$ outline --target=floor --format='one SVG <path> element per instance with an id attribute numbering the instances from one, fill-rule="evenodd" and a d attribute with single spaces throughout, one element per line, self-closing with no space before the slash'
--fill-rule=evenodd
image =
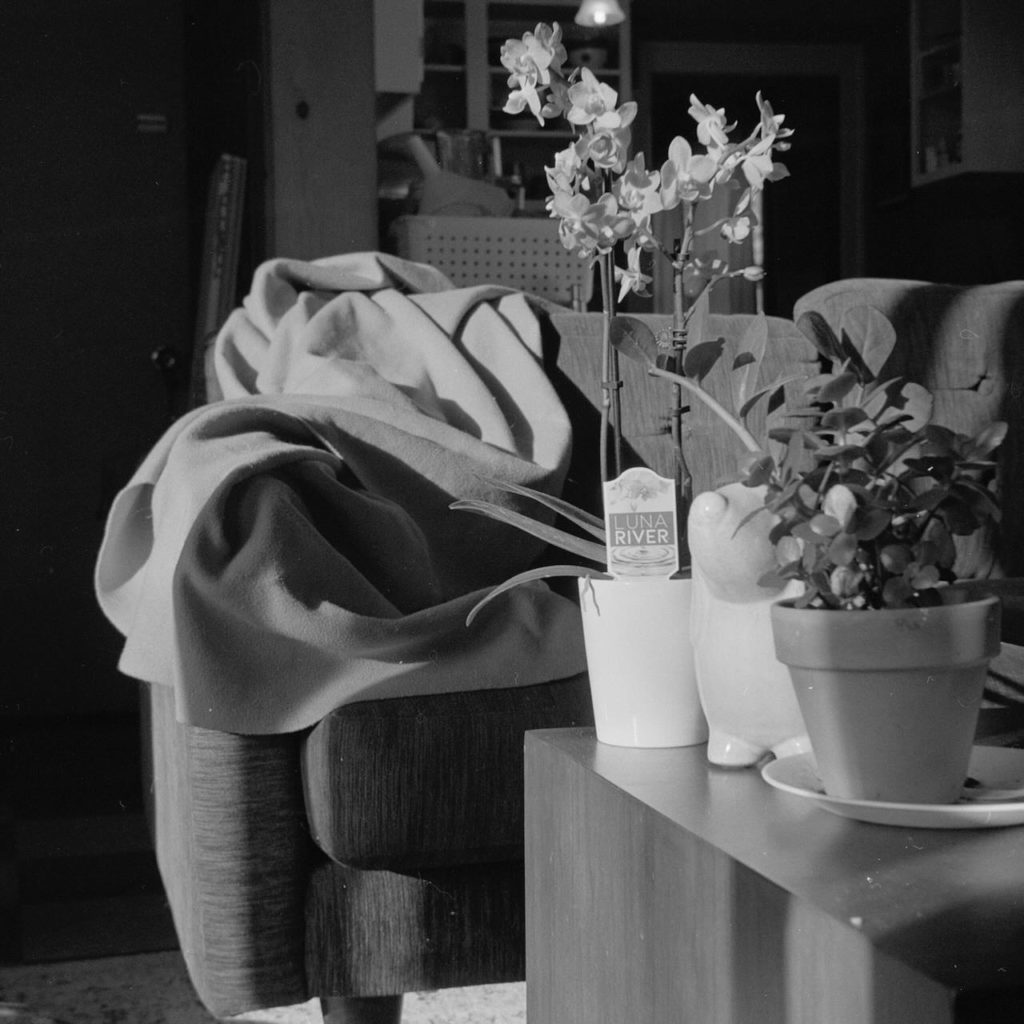
<path id="1" fill-rule="evenodd" d="M 211 1024 L 213 1019 L 198 1001 L 186 974 L 161 885 L 143 811 L 138 727 L 134 715 L 93 719 L 20 721 L 0 720 L 0 1024 Z M 525 986 L 520 983 L 407 995 L 402 1024 L 522 1024 L 525 1020 Z M 258 1011 L 233 1019 L 236 1024 L 322 1024 L 317 1001 L 298 1006 Z"/>
<path id="2" fill-rule="evenodd" d="M 137 723 L 133 715 L 94 718 L 0 721 L 0 897 L 0 964 L 38 963 L 171 950 L 177 946 L 144 817 L 139 771 L 140 753 Z"/>

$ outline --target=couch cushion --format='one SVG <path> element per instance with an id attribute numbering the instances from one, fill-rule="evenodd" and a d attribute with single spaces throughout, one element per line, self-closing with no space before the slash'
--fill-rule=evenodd
<path id="1" fill-rule="evenodd" d="M 525 730 L 591 724 L 593 720 L 587 678 L 582 674 L 566 680 L 527 687 L 357 702 L 340 707 L 313 729 L 302 747 L 302 769 L 308 820 L 314 841 L 335 861 L 357 867 L 411 870 L 445 865 L 503 861 L 523 856 L 523 737 Z"/>

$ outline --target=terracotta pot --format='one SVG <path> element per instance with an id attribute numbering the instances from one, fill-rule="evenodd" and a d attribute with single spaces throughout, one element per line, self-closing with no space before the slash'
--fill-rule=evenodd
<path id="1" fill-rule="evenodd" d="M 824 788 L 831 797 L 907 803 L 954 803 L 961 792 L 973 743 L 989 660 L 1000 651 L 1000 604 L 995 596 L 971 601 L 953 587 L 944 594 L 949 603 L 933 608 L 847 612 L 794 608 L 792 600 L 773 605 L 771 614 L 777 657 L 788 666 Z"/>
<path id="2" fill-rule="evenodd" d="M 670 747 L 696 745 L 707 740 L 707 728 L 697 691 L 689 633 L 692 581 L 688 579 L 650 580 L 621 580 L 581 579 L 579 584 L 580 602 L 597 736 L 602 743 L 633 747 Z"/>

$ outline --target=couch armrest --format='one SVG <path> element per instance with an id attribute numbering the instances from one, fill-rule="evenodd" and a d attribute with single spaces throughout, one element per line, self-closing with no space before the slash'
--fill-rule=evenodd
<path id="1" fill-rule="evenodd" d="M 304 743 L 302 758 L 309 824 L 316 842 L 333 860 L 350 866 L 400 871 L 521 859 L 523 844 L 523 744 L 526 730 L 593 724 L 592 707 L 585 673 L 564 680 L 524 687 L 356 702 L 335 710 L 313 729 Z"/>
<path id="2" fill-rule="evenodd" d="M 300 780 L 298 735 L 240 736 L 183 725 L 175 720 L 173 692 L 165 686 L 143 686 L 145 734 L 151 745 L 150 811 L 158 862 L 188 971 L 200 999 L 215 1017 L 234 1015 L 256 1008 L 297 1004 L 308 999 L 304 967 L 304 899 L 314 850 L 306 828 Z"/>

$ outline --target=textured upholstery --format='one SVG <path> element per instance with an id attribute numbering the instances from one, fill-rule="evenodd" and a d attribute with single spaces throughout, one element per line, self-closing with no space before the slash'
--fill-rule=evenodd
<path id="1" fill-rule="evenodd" d="M 521 854 L 518 860 L 411 872 L 362 870 L 331 863 L 317 866 L 311 879 L 307 924 L 306 963 L 309 988 L 314 993 L 357 993 L 361 996 L 387 995 L 469 985 L 518 981 L 525 977 L 524 866 Z"/>
<path id="2" fill-rule="evenodd" d="M 302 960 L 305 894 L 315 852 L 306 829 L 299 765 L 299 737 L 294 734 L 249 737 L 211 731 L 176 722 L 171 688 L 143 686 L 151 745 L 152 784 L 150 810 L 159 866 L 189 974 L 203 1003 L 216 1015 L 228 1015 L 251 1007 L 289 1005 L 308 999 Z"/>
<path id="3" fill-rule="evenodd" d="M 176 724 L 168 691 L 151 692 L 153 819 L 161 868 L 190 973 L 202 1001 L 218 1017 L 328 994 L 372 995 L 522 977 L 521 731 L 539 725 L 573 724 L 591 713 L 581 679 L 517 691 L 496 691 L 367 702 L 333 712 L 310 733 L 249 738 Z M 599 318 L 556 314 L 548 339 L 548 370 L 570 412 L 576 435 L 566 496 L 594 503 Z M 840 282 L 801 301 L 834 314 L 841 304 L 870 297 L 911 329 L 910 351 L 933 352 L 931 319 L 911 295 L 924 286 L 903 282 Z M 994 287 L 990 295 L 998 340 L 971 323 L 966 329 L 984 337 L 986 367 L 1001 366 L 1001 379 L 979 372 L 972 393 L 996 387 L 1004 414 L 1017 396 L 1016 328 L 1024 285 Z M 633 456 L 671 473 L 671 451 L 663 433 L 667 387 L 626 363 L 627 387 L 644 391 L 625 424 Z M 689 460 L 697 491 L 733 470 L 736 445 L 697 408 L 689 415 Z M 809 349 L 787 320 L 771 319 L 770 364 L 809 358 Z M 750 318 L 712 318 L 711 332 L 738 339 Z M 1013 434 L 1012 459 L 1019 465 L 1019 438 Z M 959 341 L 967 349 L 980 343 L 972 334 Z M 651 318 L 655 328 L 667 326 L 667 318 Z"/>
<path id="4" fill-rule="evenodd" d="M 354 703 L 339 708 L 315 727 L 303 744 L 302 763 L 308 816 L 315 843 L 336 861 L 352 867 L 415 870 L 451 865 L 504 861 L 523 857 L 523 793 L 517 782 L 522 763 L 523 736 L 526 730 L 593 723 L 587 678 L 583 675 L 560 682 L 492 692 L 469 692 Z"/>

